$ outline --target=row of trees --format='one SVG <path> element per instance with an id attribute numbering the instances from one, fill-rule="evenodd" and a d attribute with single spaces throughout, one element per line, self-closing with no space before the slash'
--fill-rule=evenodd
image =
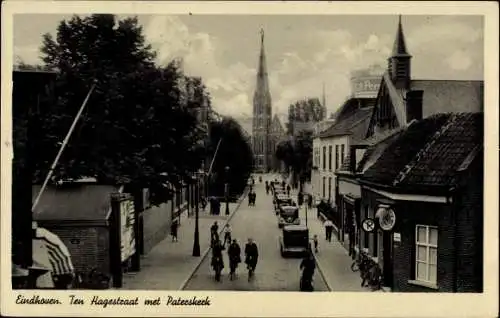
<path id="1" fill-rule="evenodd" d="M 326 115 L 326 110 L 318 98 L 309 98 L 297 101 L 289 106 L 288 115 L 288 119 L 290 123 L 295 121 L 302 122 L 318 122 L 324 119 Z"/>
<path id="2" fill-rule="evenodd" d="M 201 79 L 189 77 L 182 70 L 182 61 L 175 60 L 166 65 L 155 64 L 156 52 L 146 43 L 142 29 L 136 18 L 117 19 L 114 15 L 98 14 L 83 18 L 76 16 L 60 22 L 55 39 L 49 34 L 44 35 L 40 54 L 45 65 L 37 68 L 57 70 L 55 84 L 39 101 L 36 112 L 23 118 L 14 118 L 15 148 L 28 147 L 29 164 L 36 182 L 42 181 L 84 99 L 92 85 L 96 85 L 83 114 L 54 172 L 54 180 L 94 177 L 100 182 L 127 184 L 133 188 L 150 188 L 152 203 L 159 203 L 169 199 L 167 183 L 178 186 L 192 177 L 192 172 L 198 169 L 203 158 L 212 154 L 215 147 L 205 147 L 206 132 L 201 129 L 200 120 L 210 111 L 210 97 Z M 213 136 L 224 135 L 238 124 L 229 120 L 219 125 L 212 123 Z M 21 171 L 28 163 L 17 155 L 14 171 Z M 225 143 L 235 142 L 239 137 L 230 137 Z M 245 145 L 241 143 L 237 146 L 245 148 L 244 155 L 253 158 L 246 151 Z M 215 172 L 221 172 L 220 167 L 216 165 Z M 29 137 L 25 130 L 29 126 Z"/>
<path id="3" fill-rule="evenodd" d="M 277 145 L 276 154 L 277 159 L 283 161 L 288 171 L 291 171 L 292 175 L 292 183 L 298 183 L 301 189 L 304 182 L 310 181 L 311 172 L 312 170 L 313 132 L 309 130 L 301 130 L 294 138 L 290 140 L 283 141 Z"/>

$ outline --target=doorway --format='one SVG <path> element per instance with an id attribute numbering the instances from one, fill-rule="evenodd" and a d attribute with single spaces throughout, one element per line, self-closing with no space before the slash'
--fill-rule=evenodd
<path id="1" fill-rule="evenodd" d="M 382 252 L 383 258 L 383 285 L 392 288 L 393 282 L 393 241 L 392 232 L 384 231 L 383 234 L 383 242 L 382 246 L 383 250 Z"/>

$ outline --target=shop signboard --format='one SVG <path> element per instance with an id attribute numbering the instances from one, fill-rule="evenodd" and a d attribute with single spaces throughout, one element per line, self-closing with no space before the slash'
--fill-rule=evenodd
<path id="1" fill-rule="evenodd" d="M 121 238 L 121 261 L 123 262 L 130 258 L 130 256 L 134 254 L 136 250 L 136 245 L 134 231 L 135 218 L 134 203 L 132 199 L 127 199 L 120 202 Z"/>

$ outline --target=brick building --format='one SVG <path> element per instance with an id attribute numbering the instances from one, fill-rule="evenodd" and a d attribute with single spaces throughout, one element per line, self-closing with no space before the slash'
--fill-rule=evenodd
<path id="1" fill-rule="evenodd" d="M 394 212 L 395 222 L 392 229 L 383 230 L 382 224 L 372 232 L 358 232 L 357 245 L 367 250 L 377 261 L 384 273 L 384 285 L 395 291 L 418 292 L 482 292 L 483 226 L 483 113 L 459 113 L 454 114 L 437 114 L 410 125 L 396 136 L 381 152 L 373 165 L 363 161 L 361 165 L 369 165 L 360 178 L 361 194 L 360 208 L 347 219 L 348 224 L 359 223 L 366 219 L 373 219 L 383 223 L 389 209 Z M 366 149 L 368 153 L 375 151 L 377 146 Z"/>
<path id="2" fill-rule="evenodd" d="M 120 186 L 98 184 L 94 182 L 69 182 L 59 186 L 47 186 L 34 212 L 34 218 L 40 226 L 48 229 L 60 237 L 67 247 L 71 254 L 73 263 L 76 271 L 85 274 L 95 269 L 113 278 L 121 268 L 113 262 L 113 251 L 120 250 L 121 243 L 113 241 L 117 232 L 122 230 L 113 220 L 111 194 L 123 193 L 124 188 Z M 182 191 L 178 191 L 171 200 L 158 206 L 153 206 L 148 203 L 147 190 L 133 198 L 135 218 L 138 226 L 133 229 L 135 239 L 134 250 L 122 262 L 122 267 L 127 270 L 140 270 L 140 255 L 146 254 L 158 243 L 169 235 L 171 222 L 179 216 L 180 212 L 188 207 L 189 194 L 186 186 Z M 33 186 L 33 200 L 41 186 Z"/>

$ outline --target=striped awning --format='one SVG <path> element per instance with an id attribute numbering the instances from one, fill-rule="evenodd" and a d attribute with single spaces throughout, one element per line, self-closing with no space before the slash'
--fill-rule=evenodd
<path id="1" fill-rule="evenodd" d="M 34 247 L 37 246 L 41 247 L 33 250 L 33 259 L 50 269 L 52 275 L 74 274 L 74 268 L 72 262 L 70 253 L 66 246 L 57 235 L 47 230 L 47 229 L 38 227 L 36 230 L 36 236 L 34 239 Z"/>

